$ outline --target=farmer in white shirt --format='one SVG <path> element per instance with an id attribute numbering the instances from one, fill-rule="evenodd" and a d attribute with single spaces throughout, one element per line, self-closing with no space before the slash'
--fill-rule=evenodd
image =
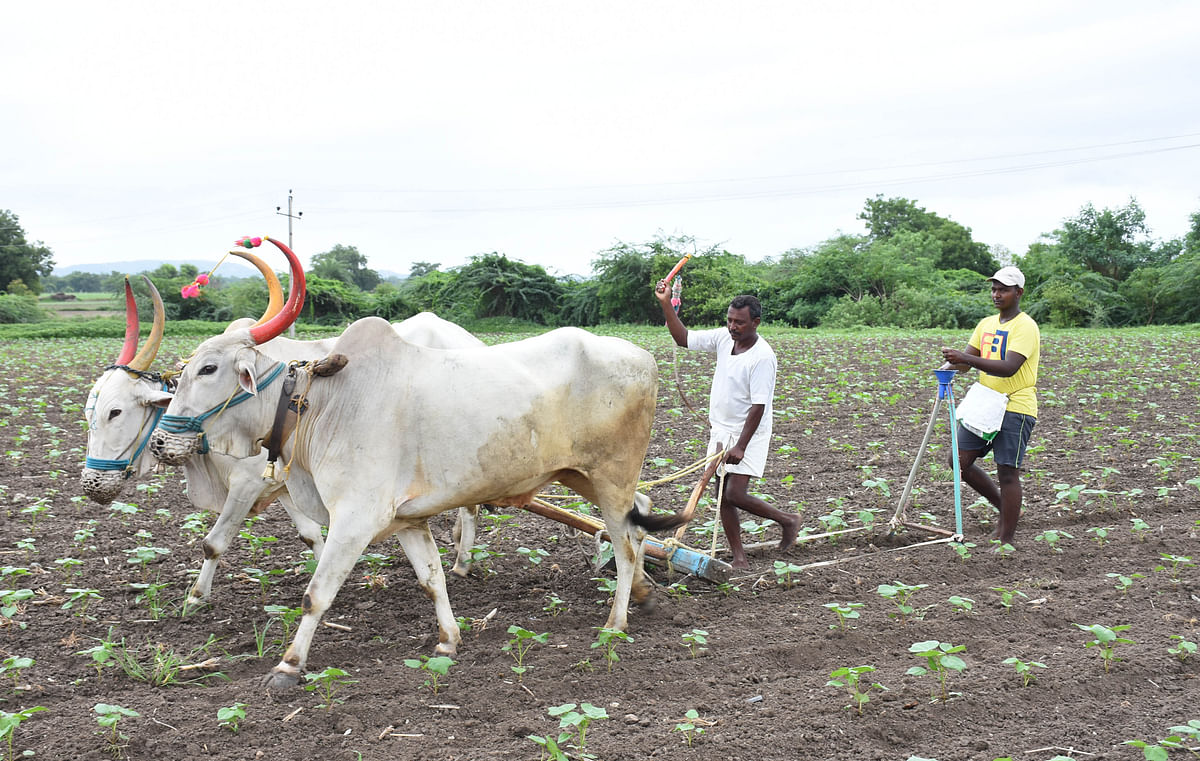
<path id="1" fill-rule="evenodd" d="M 734 298 L 727 311 L 726 328 L 703 331 L 689 331 L 679 319 L 672 306 L 666 280 L 658 282 L 655 292 L 671 335 L 678 346 L 715 354 L 717 361 L 710 395 L 709 420 L 711 428 L 709 453 L 721 446 L 726 449 L 725 466 L 726 475 L 720 512 L 721 523 L 733 555 L 732 566 L 739 569 L 750 568 L 741 541 L 738 509 L 778 522 L 783 530 L 779 549 L 787 549 L 795 543 L 800 523 L 798 515 L 783 512 L 749 493 L 749 479 L 761 477 L 764 471 L 772 430 L 772 401 L 776 377 L 777 361 L 773 350 L 757 332 L 761 317 L 761 305 L 755 296 L 744 295 Z"/>

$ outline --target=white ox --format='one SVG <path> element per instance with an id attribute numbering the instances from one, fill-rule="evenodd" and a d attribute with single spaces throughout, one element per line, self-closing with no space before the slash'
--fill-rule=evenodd
<path id="1" fill-rule="evenodd" d="M 368 543 L 396 534 L 434 606 L 439 628 L 438 653 L 453 653 L 462 638 L 446 595 L 445 582 L 427 519 L 462 504 L 526 505 L 544 485 L 558 480 L 599 507 L 613 544 L 618 580 L 606 628 L 625 630 L 631 597 L 640 601 L 650 590 L 641 573 L 643 527 L 677 526 L 676 518 L 645 515 L 649 500 L 635 491 L 649 441 L 656 400 L 657 368 L 651 354 L 621 339 L 597 337 L 570 327 L 522 341 L 472 350 L 433 350 L 404 340 L 379 318 L 366 318 L 351 325 L 336 342 L 333 351 L 349 359 L 343 371 L 331 377 L 315 379 L 308 395 L 309 409 L 293 440 L 293 472 L 305 470 L 330 512 L 325 551 L 303 598 L 304 615 L 290 646 L 267 679 L 272 688 L 298 683 L 315 629 Z M 185 369 L 167 413 L 185 417 L 202 414 L 238 389 L 256 393 L 255 380 L 275 364 L 245 332 L 212 337 L 200 346 Z M 274 401 L 265 393 L 212 421 L 205 431 L 211 449 L 239 457 L 255 456 L 271 423 Z M 188 456 L 196 439 L 158 429 L 151 440 L 157 456 L 169 462 Z"/>
<path id="2" fill-rule="evenodd" d="M 89 436 L 86 466 L 81 476 L 84 493 L 100 504 L 112 503 L 129 481 L 147 475 L 156 464 L 144 444 L 161 410 L 171 399 L 170 387 L 156 374 L 148 371 L 161 342 L 163 317 L 161 298 L 147 278 L 155 308 L 155 326 L 143 349 L 131 357 L 137 334 L 137 309 L 127 282 L 127 343 L 115 366 L 103 372 L 89 394 L 86 412 Z M 319 562 L 323 547 L 321 526 L 328 522 L 328 514 L 310 486 L 299 489 L 299 498 L 294 501 L 281 483 L 262 479 L 266 455 L 242 460 L 215 452 L 191 457 L 182 463 L 191 503 L 199 509 L 218 513 L 218 519 L 203 542 L 205 557 L 199 576 L 189 592 L 188 606 L 208 601 L 219 558 L 227 550 L 246 516 L 278 499 Z M 483 346 L 482 342 L 458 326 L 425 312 L 393 326 L 398 334 L 423 345 L 446 348 Z M 456 559 L 453 572 L 464 577 L 470 570 L 470 548 L 474 540 L 477 507 L 461 508 L 455 527 Z M 326 355 L 334 339 L 306 342 L 277 337 L 261 347 L 268 355 L 302 359 L 317 359 Z M 239 252 L 233 252 L 254 262 L 267 277 L 273 300 L 261 323 L 280 310 L 277 278 L 259 258 Z M 252 327 L 253 319 L 232 322 L 226 332 Z"/>

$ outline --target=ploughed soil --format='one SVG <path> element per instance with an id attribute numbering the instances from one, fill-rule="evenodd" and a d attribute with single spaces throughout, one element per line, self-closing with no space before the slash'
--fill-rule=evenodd
<path id="1" fill-rule="evenodd" d="M 780 359 L 774 450 L 759 489 L 781 508 L 800 512 L 809 535 L 839 522 L 861 528 L 860 510 L 879 527 L 778 549 L 776 524 L 742 532 L 754 566 L 722 587 L 655 567 L 656 606 L 632 611 L 628 641 L 618 641 L 612 663 L 595 644 L 609 609 L 603 583 L 615 572 L 592 567 L 593 540 L 514 508 L 484 515 L 473 575 L 447 578 L 454 612 L 472 624 L 436 693 L 406 660 L 434 655 L 434 614 L 394 540 L 372 548 L 378 564 L 360 563 L 317 632 L 308 662 L 310 673 L 333 667 L 346 671 L 330 700 L 317 691 L 266 692 L 259 680 L 279 659 L 283 625 L 263 605 L 299 606 L 306 582 L 304 548 L 282 510 L 272 507 L 248 531 L 271 540 L 254 556 L 245 540 L 224 557 L 210 606 L 181 617 L 180 605 L 202 554 L 179 472 L 171 470 L 121 495 L 137 512 L 124 513 L 76 499 L 85 442 L 81 405 L 92 380 L 117 346 L 84 347 L 50 371 L 44 364 L 74 346 L 69 342 L 19 342 L 2 350 L 9 368 L 0 414 L 1 587 L 34 591 L 0 620 L 0 657 L 32 657 L 34 666 L 0 674 L 0 711 L 46 707 L 16 729 L 12 752 L 47 759 L 537 759 L 545 756 L 529 735 L 558 738 L 557 706 L 590 704 L 607 714 L 587 726 L 584 750 L 565 743 L 570 758 L 819 759 L 1140 759 L 1127 740 L 1156 741 L 1200 714 L 1200 654 L 1182 659 L 1167 650 L 1200 640 L 1200 528 L 1196 427 L 1200 351 L 1195 340 L 1169 342 L 1175 365 L 1147 378 L 1144 368 L 1163 340 L 1132 334 L 1060 334 L 1043 337 L 1042 407 L 1024 480 L 1026 509 L 1013 551 L 997 553 L 988 540 L 995 512 L 962 493 L 966 560 L 931 533 L 908 527 L 890 536 L 887 526 L 933 408 L 938 347 L 966 336 L 833 336 L 795 332 L 768 335 Z M 710 362 L 643 334 L 662 367 L 658 421 L 643 477 L 662 476 L 702 455 L 705 425 L 679 402 L 676 376 L 696 406 L 705 403 Z M 908 518 L 954 527 L 953 493 L 946 467 L 950 431 L 938 423 Z M 944 697 L 937 676 L 906 673 L 924 662 L 909 647 L 928 640 L 960 647 L 965 669 L 947 672 Z M 845 690 L 826 685 L 833 669 L 873 665 L 862 681 L 876 683 L 859 715 Z M 1128 626 L 1108 665 L 1078 625 Z M 548 637 L 528 650 L 520 678 L 507 645 L 512 625 Z M 651 489 L 657 507 L 680 510 L 696 476 Z M 116 744 L 96 720 L 96 704 L 115 704 L 138 713 L 119 722 Z M 85 651 L 104 642 L 122 643 L 126 662 L 97 669 Z M 906 615 L 877 589 L 900 584 L 915 587 Z M 246 714 L 235 732 L 219 723 L 218 710 L 241 703 Z M 170 550 L 152 565 L 127 562 L 139 545 Z M 93 589 L 103 599 L 65 609 L 71 589 Z M 860 604 L 843 629 L 826 603 Z M 159 611 L 132 584 L 161 583 Z M 451 547 L 449 513 L 433 526 L 438 545 Z M 1028 663 L 1036 679 L 1026 687 L 1008 657 Z M 712 535 L 692 532 L 689 543 L 707 549 Z M 697 629 L 706 642 L 690 651 L 685 638 Z"/>

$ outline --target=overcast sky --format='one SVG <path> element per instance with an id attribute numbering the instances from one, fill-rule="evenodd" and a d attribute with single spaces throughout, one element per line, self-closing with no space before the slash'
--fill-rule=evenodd
<path id="1" fill-rule="evenodd" d="M 973 229 L 974 239 L 1018 253 L 1087 204 L 1116 208 L 1137 197 L 1156 238 L 1180 237 L 1200 205 L 1199 2 L 621 2 L 310 2 L 98 3 L 93 1 L 6 3 L 0 65 L 5 73 L 0 128 L 0 207 L 16 212 L 29 237 L 51 246 L 58 266 L 132 259 L 218 258 L 239 234 L 287 236 L 287 219 L 274 213 L 294 190 L 294 244 L 302 261 L 339 243 L 358 247 L 373 268 L 406 274 L 414 261 L 461 265 L 474 255 L 496 251 L 559 274 L 589 274 L 596 254 L 618 242 L 646 242 L 658 233 L 690 235 L 755 261 L 863 228 L 856 215 L 874 194 L 908 197 Z"/>

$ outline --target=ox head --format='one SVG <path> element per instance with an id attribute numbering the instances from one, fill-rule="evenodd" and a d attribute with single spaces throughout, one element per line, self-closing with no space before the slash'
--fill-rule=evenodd
<path id="1" fill-rule="evenodd" d="M 186 362 L 179 376 L 176 391 L 159 426 L 151 437 L 150 446 L 156 458 L 168 464 L 179 464 L 191 456 L 212 450 L 242 458 L 256 455 L 270 426 L 271 405 L 257 401 L 259 387 L 277 379 L 284 366 L 263 354 L 255 347 L 276 337 L 297 318 L 303 306 L 305 294 L 305 279 L 299 260 L 285 244 L 268 238 L 289 260 L 291 279 L 288 299 L 278 314 L 250 327 L 232 328 L 203 342 Z"/>
<path id="2" fill-rule="evenodd" d="M 170 394 L 161 378 L 148 370 L 161 344 L 165 320 L 162 300 L 153 283 L 143 276 L 149 288 L 154 308 L 153 330 L 140 351 L 136 350 L 139 328 L 138 314 L 129 280 L 125 279 L 127 322 L 125 343 L 114 364 L 104 371 L 90 391 L 85 408 L 88 436 L 87 459 L 81 477 L 84 493 L 99 504 L 108 504 L 118 495 L 129 477 L 146 473 L 154 465 L 145 452 L 145 444 L 158 419 L 160 405 L 170 400 Z"/>

